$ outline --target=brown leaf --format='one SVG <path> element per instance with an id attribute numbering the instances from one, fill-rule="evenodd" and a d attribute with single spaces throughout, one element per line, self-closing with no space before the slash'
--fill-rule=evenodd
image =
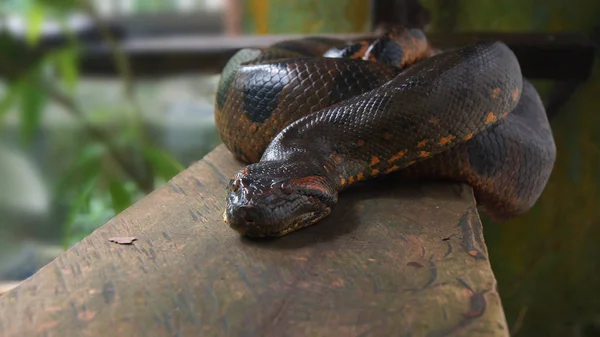
<path id="1" fill-rule="evenodd" d="M 113 237 L 108 239 L 109 241 L 114 242 L 120 244 L 132 244 L 134 240 L 135 241 L 138 239 L 135 237 Z"/>

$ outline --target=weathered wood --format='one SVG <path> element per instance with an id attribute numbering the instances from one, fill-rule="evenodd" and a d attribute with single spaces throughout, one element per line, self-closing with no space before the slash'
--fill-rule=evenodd
<path id="1" fill-rule="evenodd" d="M 0 282 L 0 295 L 2 295 L 7 292 L 11 290 L 21 283 L 19 282 L 10 282 L 6 281 L 4 282 Z"/>
<path id="2" fill-rule="evenodd" d="M 508 336 L 508 329 L 491 269 L 478 215 L 473 202 L 472 190 L 464 185 L 445 183 L 408 183 L 389 178 L 364 183 L 345 192 L 330 217 L 314 226 L 274 240 L 250 240 L 241 238 L 223 222 L 225 184 L 241 165 L 221 146 L 167 184 L 120 214 L 11 291 L 0 298 L 0 337 L 47 336 L 277 336 Z M 129 246 L 109 242 L 108 237 L 135 236 L 138 240 Z"/>

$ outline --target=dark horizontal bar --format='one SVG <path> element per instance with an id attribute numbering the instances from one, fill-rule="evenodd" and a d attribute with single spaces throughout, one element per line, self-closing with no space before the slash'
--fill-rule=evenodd
<path id="1" fill-rule="evenodd" d="M 264 47 L 283 40 L 298 38 L 302 35 L 274 35 L 270 36 L 237 37 L 205 36 L 169 37 L 163 38 L 123 40 L 123 48 L 130 58 L 135 76 L 160 76 L 193 72 L 208 73 L 219 73 L 229 58 L 238 50 L 245 47 Z M 594 62 L 595 46 L 584 35 L 577 33 L 543 34 L 515 33 L 508 34 L 492 33 L 464 33 L 460 34 L 430 34 L 429 39 L 437 48 L 451 48 L 483 40 L 499 40 L 504 42 L 514 51 L 520 62 L 524 76 L 533 79 L 568 80 L 584 80 L 588 78 Z M 89 75 L 114 75 L 116 70 L 108 49 L 103 46 L 87 47 L 81 61 L 82 71 Z M 358 38 L 367 35 L 348 34 L 346 35 L 325 35 L 340 38 Z"/>
<path id="2" fill-rule="evenodd" d="M 475 33 L 432 35 L 428 38 L 434 45 L 442 47 L 450 47 L 454 45 L 463 45 L 480 41 L 491 40 L 503 41 L 510 47 L 519 60 L 524 76 L 533 79 L 544 79 L 566 81 L 584 81 L 589 77 L 594 64 L 597 47 L 592 40 L 580 33 L 563 32 L 565 33 L 542 34 L 536 33 Z"/>
<path id="3" fill-rule="evenodd" d="M 281 35 L 234 37 L 218 36 L 213 35 L 201 36 L 185 35 L 187 36 L 170 36 L 155 38 L 124 38 L 120 40 L 123 50 L 129 57 L 135 77 L 151 77 L 193 73 L 216 74 L 220 72 L 228 60 L 237 50 L 247 47 L 265 47 L 283 40 L 300 38 L 306 35 Z M 449 34 L 427 34 L 434 46 L 443 49 L 457 47 L 478 41 L 491 40 L 503 41 L 514 51 L 520 62 L 524 76 L 531 79 L 568 80 L 582 81 L 588 78 L 592 68 L 596 49 L 591 40 L 579 33 L 534 34 L 530 33 L 453 33 Z M 117 72 L 113 58 L 108 47 L 100 42 L 86 43 L 84 39 L 84 46 L 80 61 L 81 73 L 92 76 L 115 76 Z M 324 36 L 346 39 L 354 39 L 369 36 L 365 34 L 323 35 Z"/>

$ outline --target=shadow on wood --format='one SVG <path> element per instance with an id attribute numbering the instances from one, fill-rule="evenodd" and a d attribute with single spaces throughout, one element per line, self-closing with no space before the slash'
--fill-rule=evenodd
<path id="1" fill-rule="evenodd" d="M 95 336 L 105 333 L 114 336 L 389 336 L 508 336 L 508 330 L 490 266 L 471 189 L 463 185 L 438 183 L 405 183 L 390 178 L 365 183 L 343 193 L 332 215 L 316 225 L 278 239 L 252 240 L 241 238 L 223 222 L 225 184 L 241 165 L 221 146 L 167 184 L 119 215 L 0 299 L 0 335 L 4 337 L 29 336 Z M 116 236 L 134 236 L 138 239 L 131 245 L 116 245 L 107 239 Z"/>

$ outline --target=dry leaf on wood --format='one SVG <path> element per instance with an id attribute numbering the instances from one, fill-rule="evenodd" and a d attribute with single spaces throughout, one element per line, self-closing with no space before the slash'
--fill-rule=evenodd
<path id="1" fill-rule="evenodd" d="M 114 242 L 120 244 L 132 244 L 133 242 L 134 241 L 138 239 L 135 237 L 113 237 L 108 239 L 109 241 Z"/>

